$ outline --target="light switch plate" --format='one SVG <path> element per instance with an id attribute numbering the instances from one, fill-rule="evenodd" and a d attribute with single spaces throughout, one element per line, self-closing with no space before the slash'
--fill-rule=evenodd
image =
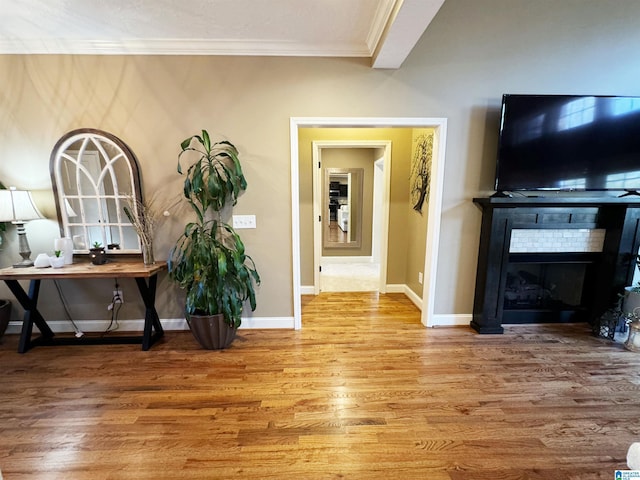
<path id="1" fill-rule="evenodd" d="M 256 215 L 233 215 L 232 218 L 233 228 L 236 229 L 251 229 L 249 228 L 256 229 Z"/>

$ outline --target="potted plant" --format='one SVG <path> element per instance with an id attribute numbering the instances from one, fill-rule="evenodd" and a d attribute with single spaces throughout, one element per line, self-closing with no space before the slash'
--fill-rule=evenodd
<path id="1" fill-rule="evenodd" d="M 55 268 L 59 268 L 63 267 L 65 258 L 62 255 L 62 251 L 60 250 L 55 250 L 54 252 L 54 256 L 50 257 L 50 262 L 52 267 Z"/>
<path id="2" fill-rule="evenodd" d="M 106 263 L 106 253 L 104 248 L 100 242 L 96 241 L 93 245 L 93 247 L 89 249 L 90 253 L 89 257 L 90 257 L 92 263 L 96 265 L 101 265 Z"/>
<path id="3" fill-rule="evenodd" d="M 246 254 L 243 242 L 231 226 L 223 221 L 221 213 L 229 204 L 235 205 L 240 194 L 248 186 L 240 165 L 237 148 L 228 141 L 212 142 L 207 131 L 203 130 L 201 135 L 192 136 L 181 142 L 181 151 L 178 157 L 178 173 L 183 174 L 181 161 L 189 157 L 191 163 L 186 172 L 183 188 L 184 196 L 196 215 L 195 221 L 187 223 L 183 233 L 170 252 L 168 263 L 169 277 L 186 291 L 185 316 L 192 332 L 202 347 L 209 349 L 222 349 L 230 345 L 240 324 L 244 304 L 248 301 L 252 311 L 256 308 L 255 286 L 259 285 L 260 278 L 252 258 Z"/>

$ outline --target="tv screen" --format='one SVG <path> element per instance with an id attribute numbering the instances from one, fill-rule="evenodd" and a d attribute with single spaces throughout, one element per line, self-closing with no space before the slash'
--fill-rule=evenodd
<path id="1" fill-rule="evenodd" d="M 588 96 L 566 95 L 528 95 L 504 94 L 502 101 L 502 106 L 495 189 L 500 192 L 535 190 L 560 190 L 564 191 L 601 190 L 640 191 L 640 97 Z"/>

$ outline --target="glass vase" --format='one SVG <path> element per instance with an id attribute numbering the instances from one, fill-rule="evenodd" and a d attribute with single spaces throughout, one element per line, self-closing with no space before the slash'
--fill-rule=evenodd
<path id="1" fill-rule="evenodd" d="M 143 242 L 142 246 L 142 250 L 143 260 L 144 265 L 151 265 L 155 264 L 155 261 L 153 251 L 153 245 L 151 244 L 144 244 Z"/>

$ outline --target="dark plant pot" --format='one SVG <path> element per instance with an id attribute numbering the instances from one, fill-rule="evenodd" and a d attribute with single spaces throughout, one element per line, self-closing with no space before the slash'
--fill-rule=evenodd
<path id="1" fill-rule="evenodd" d="M 0 337 L 2 337 L 7 329 L 10 319 L 12 303 L 8 300 L 0 299 Z"/>
<path id="2" fill-rule="evenodd" d="M 106 254 L 105 249 L 101 247 L 102 248 L 91 248 L 90 251 L 90 255 L 89 255 L 92 263 L 96 265 L 101 265 L 105 263 L 106 263 Z"/>
<path id="3" fill-rule="evenodd" d="M 186 316 L 191 331 L 196 340 L 203 348 L 211 350 L 218 350 L 227 348 L 235 338 L 237 328 L 230 327 L 224 320 L 223 314 L 213 315 L 197 315 L 193 314 Z"/>

